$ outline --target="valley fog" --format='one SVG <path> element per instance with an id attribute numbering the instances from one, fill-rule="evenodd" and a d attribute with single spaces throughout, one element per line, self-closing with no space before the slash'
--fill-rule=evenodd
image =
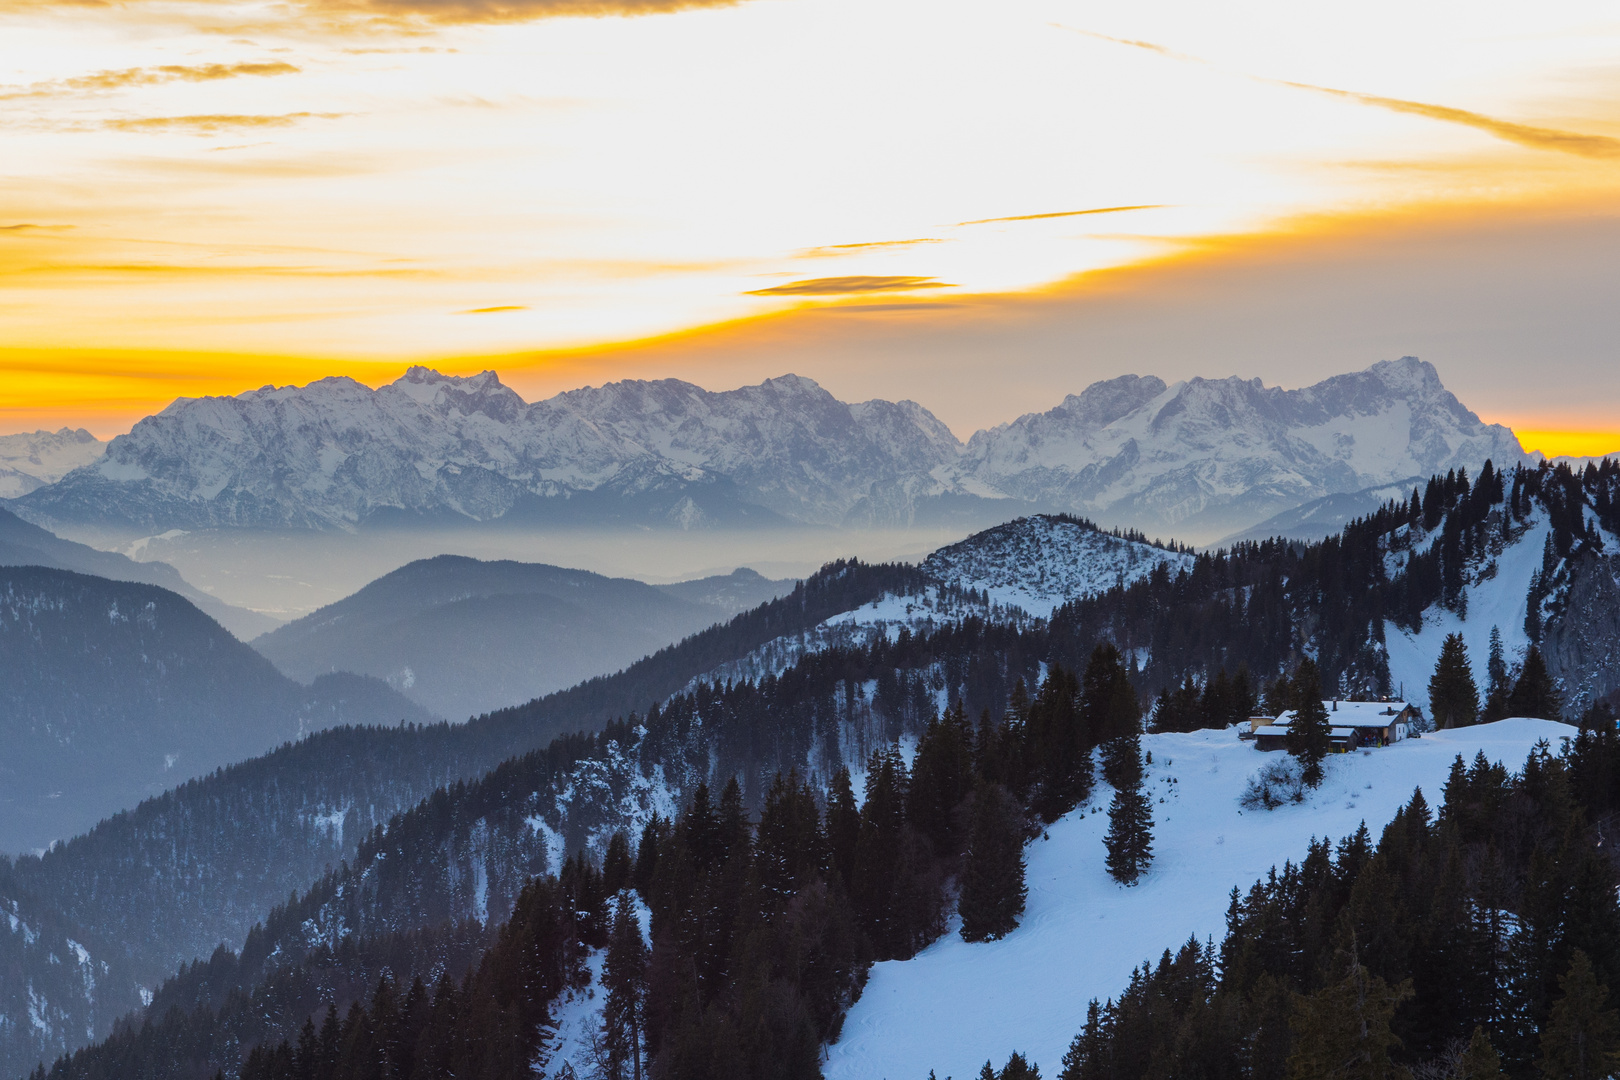
<path id="1" fill-rule="evenodd" d="M 350 595 L 368 583 L 412 561 L 443 554 L 549 564 L 659 584 L 726 573 L 746 566 L 769 578 L 799 578 L 836 558 L 857 557 L 865 561 L 918 561 L 932 550 L 965 537 L 969 528 L 871 531 L 804 527 L 778 529 L 681 531 L 612 529 L 536 530 L 498 527 L 340 532 L 204 530 L 137 538 L 94 529 L 59 529 L 62 536 L 106 550 L 119 551 L 141 562 L 169 562 L 193 585 L 224 601 L 283 621 L 293 619 Z"/>

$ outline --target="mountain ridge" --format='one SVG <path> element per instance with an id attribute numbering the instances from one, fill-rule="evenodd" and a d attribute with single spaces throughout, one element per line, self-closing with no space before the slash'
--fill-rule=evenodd
<path id="1" fill-rule="evenodd" d="M 1432 364 L 1406 356 L 1291 391 L 1236 377 L 1167 383 L 1154 376 L 1127 375 L 1093 384 L 1053 408 L 977 432 L 965 444 L 925 408 L 912 401 L 843 403 L 810 379 L 792 374 L 717 393 L 676 379 L 631 380 L 572 390 L 529 404 L 490 372 L 450 377 L 420 366 L 375 391 L 342 376 L 221 398 L 179 399 L 111 443 L 102 459 L 14 502 L 31 517 L 158 531 L 167 528 L 353 529 L 448 521 L 552 527 L 583 525 L 648 528 L 908 528 L 940 522 L 982 527 L 1037 511 L 1073 512 L 1098 522 L 1201 542 L 1229 535 L 1311 500 L 1495 460 L 1503 468 L 1529 459 L 1509 429 L 1483 422 L 1443 386 Z"/>

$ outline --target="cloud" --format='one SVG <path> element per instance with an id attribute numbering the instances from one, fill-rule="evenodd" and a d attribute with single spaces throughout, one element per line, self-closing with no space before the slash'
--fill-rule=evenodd
<path id="1" fill-rule="evenodd" d="M 883 292 L 911 291 L 920 289 L 953 288 L 953 284 L 940 282 L 936 278 L 919 276 L 883 276 L 856 275 L 807 279 L 763 289 L 749 291 L 746 295 L 771 296 L 820 296 L 853 295 Z"/>
<path id="2" fill-rule="evenodd" d="M 931 238 L 916 238 L 903 240 L 826 245 L 801 251 L 796 257 L 806 258 L 831 257 L 859 252 L 918 245 L 943 243 L 943 239 Z"/>
<path id="3" fill-rule="evenodd" d="M 26 86 L 0 89 L 0 100 L 61 96 L 68 94 L 105 92 L 130 87 L 179 82 L 206 82 L 242 77 L 263 77 L 297 73 L 302 69 L 286 62 L 277 60 L 242 62 L 233 64 L 171 65 L 103 71 L 87 75 L 30 84 Z"/>
<path id="4" fill-rule="evenodd" d="M 1533 149 L 1561 152 L 1588 158 L 1620 158 L 1620 139 L 1523 124 L 1457 108 L 1258 76 L 1249 76 L 1257 81 L 1330 96 L 1392 111 L 1470 127 L 1511 143 Z M 1209 63 L 1198 57 L 1176 52 L 1155 43 L 1121 38 L 1052 23 L 1058 28 L 1092 38 L 1148 51 L 1183 62 L 1203 64 Z"/>
<path id="5" fill-rule="evenodd" d="M 103 121 L 103 127 L 114 130 L 148 133 L 182 132 L 199 135 L 211 135 L 227 130 L 233 130 L 290 126 L 304 119 L 335 119 L 346 115 L 338 113 L 295 112 L 284 114 L 213 114 L 117 119 Z"/>
<path id="6" fill-rule="evenodd" d="M 1409 115 L 1415 115 L 1474 128 L 1506 141 L 1529 148 L 1566 153 L 1589 158 L 1620 158 L 1620 139 L 1515 123 L 1463 109 L 1279 80 L 1268 80 L 1285 86 L 1309 91 Z"/>
<path id="7" fill-rule="evenodd" d="M 498 305 L 493 306 L 470 309 L 457 312 L 457 314 L 487 314 L 529 310 L 528 305 Z"/>
<path id="8" fill-rule="evenodd" d="M 1039 220 L 1121 212 L 1148 209 L 1161 208 L 1163 204 L 1143 204 L 1137 205 L 1118 206 L 1070 211 L 1041 213 L 981 219 L 959 222 L 958 227 L 994 223 Z"/>
<path id="9" fill-rule="evenodd" d="M 691 9 L 735 6 L 744 0 L 305 0 L 306 8 L 336 15 L 368 17 L 376 21 L 446 24 L 477 23 L 519 23 L 554 17 L 628 17 L 669 13 Z"/>

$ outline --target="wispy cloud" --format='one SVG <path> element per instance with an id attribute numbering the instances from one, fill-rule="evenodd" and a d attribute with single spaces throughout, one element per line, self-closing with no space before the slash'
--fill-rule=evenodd
<path id="1" fill-rule="evenodd" d="M 831 257 L 892 248 L 900 248 L 920 245 L 941 243 L 946 241 L 938 238 L 917 238 L 901 240 L 827 245 L 800 251 L 796 257 L 803 258 Z"/>
<path id="2" fill-rule="evenodd" d="M 1588 158 L 1620 158 L 1620 139 L 1519 123 L 1460 108 L 1389 97 L 1261 76 L 1249 75 L 1256 81 L 1329 96 L 1391 111 L 1469 127 L 1511 143 L 1533 149 L 1560 152 Z M 1152 52 L 1177 61 L 1205 65 L 1209 62 L 1199 57 L 1175 51 L 1153 42 L 1121 38 L 1059 24 L 1051 24 L 1057 28 L 1095 39 Z"/>
<path id="3" fill-rule="evenodd" d="M 969 226 L 995 223 L 1028 221 L 1114 213 L 1138 210 L 1161 208 L 1163 204 L 1141 204 L 1076 210 L 988 218 L 959 222 L 958 226 Z"/>
<path id="4" fill-rule="evenodd" d="M 1534 149 L 1554 151 L 1592 158 L 1620 157 L 1620 139 L 1517 123 L 1462 109 L 1281 80 L 1268 80 L 1278 84 L 1402 113 L 1460 125 L 1482 131 L 1508 142 Z"/>
<path id="5" fill-rule="evenodd" d="M 219 63 L 196 65 L 165 65 L 102 71 L 87 75 L 34 83 L 23 86 L 0 87 L 0 101 L 113 91 L 126 88 L 177 82 L 205 82 L 244 77 L 263 77 L 298 73 L 301 69 L 286 61 L 273 60 L 227 64 Z"/>
<path id="6" fill-rule="evenodd" d="M 336 119 L 346 114 L 336 113 L 295 112 L 284 114 L 212 114 L 114 119 L 103 121 L 102 126 L 113 130 L 148 133 L 180 132 L 199 135 L 210 135 L 229 130 L 287 127 L 306 119 Z"/>
<path id="7" fill-rule="evenodd" d="M 935 277 L 855 275 L 806 279 L 768 288 L 748 291 L 747 295 L 770 296 L 829 296 L 911 291 L 923 289 L 952 288 L 952 284 L 938 281 Z"/>
<path id="8" fill-rule="evenodd" d="M 493 306 L 468 309 L 457 312 L 457 314 L 475 315 L 482 314 L 489 314 L 518 311 L 529 310 L 528 305 L 499 305 Z"/>

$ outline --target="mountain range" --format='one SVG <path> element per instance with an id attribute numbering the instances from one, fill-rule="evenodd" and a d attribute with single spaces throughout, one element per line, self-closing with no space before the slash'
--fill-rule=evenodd
<path id="1" fill-rule="evenodd" d="M 18 511 L 36 520 L 120 529 L 130 536 L 194 528 L 357 529 L 431 524 L 695 528 L 984 526 L 1039 510 L 1078 513 L 1101 523 L 1206 543 L 1321 497 L 1411 481 L 1490 460 L 1505 468 L 1526 458 L 1510 430 L 1482 422 L 1443 387 L 1433 366 L 1410 356 L 1295 390 L 1267 387 L 1258 380 L 1198 378 L 1170 385 L 1155 377 L 1130 375 L 1094 384 L 1050 410 L 975 433 L 965 444 L 926 409 L 912 401 L 843 403 L 808 378 L 785 376 L 733 391 L 712 392 L 678 380 L 624 381 L 526 403 L 492 372 L 453 378 L 419 366 L 375 391 L 346 378 L 176 402 L 109 443 L 104 457 L 14 501 Z"/>

